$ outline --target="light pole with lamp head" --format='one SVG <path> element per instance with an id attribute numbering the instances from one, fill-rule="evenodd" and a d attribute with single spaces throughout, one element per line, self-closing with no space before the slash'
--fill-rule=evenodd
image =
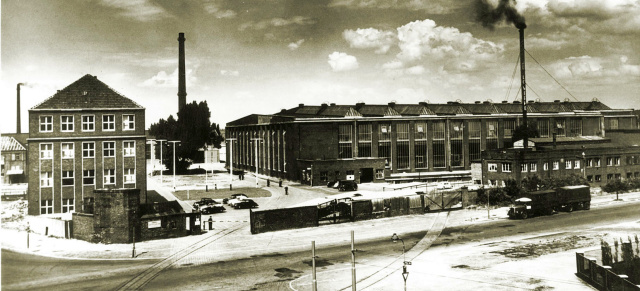
<path id="1" fill-rule="evenodd" d="M 156 140 L 154 139 L 148 139 L 147 142 L 150 146 L 151 155 L 150 153 L 151 159 L 151 176 L 153 176 L 153 175 L 155 156 L 154 147 L 155 149 Z"/>
<path id="2" fill-rule="evenodd" d="M 232 189 L 232 185 L 233 167 L 233 142 L 237 140 L 236 138 L 228 138 L 225 140 L 229 141 L 229 149 L 230 151 L 229 156 L 230 160 L 229 162 L 230 172 L 229 179 L 230 189 Z"/>
<path id="3" fill-rule="evenodd" d="M 176 143 L 180 143 L 180 141 L 169 141 L 167 142 L 173 143 L 173 188 L 175 192 L 176 186 L 176 179 L 175 175 L 176 167 L 175 159 Z"/>
<path id="4" fill-rule="evenodd" d="M 255 141 L 255 162 L 256 172 L 255 176 L 256 182 L 256 188 L 258 188 L 258 166 L 259 168 L 258 161 L 259 163 L 258 156 L 258 150 L 259 142 L 263 140 L 262 138 L 252 138 L 251 140 Z"/>
<path id="5" fill-rule="evenodd" d="M 161 182 L 161 187 L 163 184 L 163 171 L 164 167 L 163 158 L 163 142 L 168 141 L 164 139 L 159 139 L 156 141 L 160 142 L 160 156 L 161 166 L 162 166 L 160 170 Z"/>
<path id="6" fill-rule="evenodd" d="M 409 273 L 407 270 L 407 265 L 411 265 L 411 262 L 406 261 L 405 252 L 405 245 L 404 240 L 399 237 L 395 232 L 390 239 L 394 242 L 401 241 L 403 246 L 403 270 L 402 274 L 404 281 L 404 290 L 406 291 L 406 283 Z"/>

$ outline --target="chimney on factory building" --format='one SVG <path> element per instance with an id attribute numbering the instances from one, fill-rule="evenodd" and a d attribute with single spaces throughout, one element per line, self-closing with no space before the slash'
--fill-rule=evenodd
<path id="1" fill-rule="evenodd" d="M 179 40 L 179 74 L 178 87 L 178 91 L 179 111 L 186 105 L 186 89 L 185 66 L 185 51 L 184 44 L 185 40 L 184 33 L 179 33 L 178 42 Z"/>
<path id="2" fill-rule="evenodd" d="M 521 88 L 522 104 L 523 122 L 523 126 L 526 132 L 528 133 L 527 110 L 526 89 L 525 66 L 524 28 L 525 29 L 527 25 L 523 22 L 515 23 L 519 31 L 520 49 L 521 78 Z M 528 146 L 528 134 L 526 134 L 524 136 L 524 149 L 526 150 Z"/>
<path id="3" fill-rule="evenodd" d="M 21 127 L 20 102 L 20 87 L 22 84 L 23 83 L 18 83 L 17 86 L 17 116 L 16 133 L 20 134 L 21 132 Z"/>

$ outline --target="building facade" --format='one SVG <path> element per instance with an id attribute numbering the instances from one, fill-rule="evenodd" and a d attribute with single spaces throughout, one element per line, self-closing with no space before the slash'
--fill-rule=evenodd
<path id="1" fill-rule="evenodd" d="M 15 138 L 11 136 L 2 135 L 1 140 L 1 162 L 0 160 L 2 183 L 6 185 L 11 184 L 26 183 L 27 181 L 26 163 L 27 155 L 27 151 L 24 145 Z"/>
<path id="2" fill-rule="evenodd" d="M 489 186 L 504 186 L 506 180 L 511 179 L 518 181 L 535 176 L 541 179 L 559 178 L 574 175 L 584 177 L 591 186 L 602 186 L 613 180 L 640 179 L 640 130 L 609 130 L 606 138 L 600 137 L 549 138 L 530 138 L 530 148 L 525 151 L 521 145 L 515 148 L 492 150 L 483 152 L 483 184 Z"/>
<path id="3" fill-rule="evenodd" d="M 473 171 L 482 165 L 482 151 L 514 146 L 511 138 L 515 129 L 521 122 L 522 103 L 517 102 L 511 103 L 493 103 L 489 102 L 432 104 L 427 103 L 405 104 L 368 105 L 364 103 L 349 105 L 323 104 L 319 106 L 299 106 L 271 115 L 250 115 L 226 124 L 227 167 L 232 161 L 234 169 L 242 169 L 273 177 L 305 182 L 312 185 L 324 184 L 328 181 L 353 179 L 357 182 L 471 180 Z M 598 101 L 588 102 L 531 102 L 527 104 L 528 122 L 536 125 L 542 137 L 551 137 L 554 132 L 561 137 L 598 136 L 603 137 L 608 129 L 633 129 L 637 127 L 637 117 L 632 110 L 615 110 Z M 481 182 L 480 176 L 472 178 L 477 183 Z"/>
<path id="4" fill-rule="evenodd" d="M 146 199 L 145 127 L 145 109 L 130 99 L 120 94 L 93 76 L 86 75 L 29 110 L 28 168 L 29 172 L 28 185 L 29 215 L 85 211 L 94 201 L 93 189 L 140 188 L 140 198 L 143 203 Z"/>

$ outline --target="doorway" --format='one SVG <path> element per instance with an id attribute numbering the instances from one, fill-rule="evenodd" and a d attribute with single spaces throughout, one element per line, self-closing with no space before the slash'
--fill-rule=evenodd
<path id="1" fill-rule="evenodd" d="M 374 173 L 373 168 L 361 168 L 360 171 L 361 175 L 360 176 L 360 183 L 366 183 L 373 182 L 374 178 Z"/>

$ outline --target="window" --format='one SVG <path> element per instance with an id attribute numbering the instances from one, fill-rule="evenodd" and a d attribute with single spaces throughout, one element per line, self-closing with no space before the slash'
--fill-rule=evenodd
<path id="1" fill-rule="evenodd" d="M 103 131 L 115 131 L 115 115 L 103 115 L 102 118 L 103 119 L 102 123 L 102 127 Z"/>
<path id="2" fill-rule="evenodd" d="M 574 169 L 580 169 L 581 165 L 580 164 L 580 160 L 575 160 L 574 163 Z"/>
<path id="3" fill-rule="evenodd" d="M 372 124 L 358 124 L 358 157 L 371 157 L 372 145 Z"/>
<path id="4" fill-rule="evenodd" d="M 617 173 L 616 175 L 615 173 L 615 179 L 617 180 L 621 180 L 621 174 Z"/>
<path id="5" fill-rule="evenodd" d="M 74 184 L 74 172 L 72 171 L 62 171 L 62 186 L 73 186 Z"/>
<path id="6" fill-rule="evenodd" d="M 537 127 L 541 138 L 542 137 L 549 137 L 550 135 L 549 119 L 539 119 L 537 122 Z"/>
<path id="7" fill-rule="evenodd" d="M 83 173 L 83 184 L 86 185 L 94 185 L 95 183 L 95 170 L 84 170 Z"/>
<path id="8" fill-rule="evenodd" d="M 536 172 L 537 170 L 537 163 L 531 163 L 530 162 L 529 167 L 530 172 Z"/>
<path id="9" fill-rule="evenodd" d="M 601 165 L 601 159 L 599 158 L 595 158 L 594 161 L 594 166 L 596 167 L 600 167 Z"/>
<path id="10" fill-rule="evenodd" d="M 587 177 L 587 181 L 589 182 L 593 182 L 593 176 L 592 175 L 588 175 Z"/>
<path id="11" fill-rule="evenodd" d="M 52 172 L 41 172 L 40 175 L 40 186 L 43 187 L 52 187 L 53 183 Z"/>
<path id="12" fill-rule="evenodd" d="M 47 143 L 49 144 L 40 144 L 40 159 L 52 159 L 53 157 L 53 144 Z"/>
<path id="13" fill-rule="evenodd" d="M 606 158 L 607 164 L 607 166 L 613 166 L 613 157 L 608 157 Z"/>
<path id="14" fill-rule="evenodd" d="M 123 130 L 134 130 L 135 128 L 135 115 L 132 115 L 126 114 L 124 115 L 123 116 Z"/>
<path id="15" fill-rule="evenodd" d="M 620 166 L 621 164 L 621 158 L 619 157 L 614 157 L 613 159 L 615 160 L 613 161 L 615 166 Z"/>
<path id="16" fill-rule="evenodd" d="M 94 212 L 94 198 L 92 197 L 87 197 L 83 199 L 83 211 L 84 213 L 93 214 Z"/>
<path id="17" fill-rule="evenodd" d="M 497 164 L 498 163 L 488 163 L 488 171 L 491 172 L 497 172 L 498 167 Z"/>
<path id="18" fill-rule="evenodd" d="M 61 143 L 61 147 L 62 157 L 64 159 L 73 159 L 74 157 L 74 144 L 72 143 Z"/>
<path id="19" fill-rule="evenodd" d="M 559 170 L 559 161 L 554 161 L 553 164 L 553 170 Z"/>
<path id="20" fill-rule="evenodd" d="M 586 167 L 590 167 L 589 168 L 593 167 L 593 159 L 590 158 L 586 160 Z"/>
<path id="21" fill-rule="evenodd" d="M 498 122 L 496 121 L 487 121 L 486 124 L 487 130 L 486 145 L 486 149 L 489 150 L 498 148 Z"/>
<path id="22" fill-rule="evenodd" d="M 397 143 L 396 147 L 397 159 L 397 169 L 405 169 L 409 168 L 409 123 L 397 123 Z"/>
<path id="23" fill-rule="evenodd" d="M 462 121 L 451 121 L 449 130 L 450 140 L 450 163 L 451 167 L 460 167 L 464 166 L 463 138 L 463 133 L 464 127 Z"/>
<path id="24" fill-rule="evenodd" d="M 570 160 L 566 160 L 565 163 L 565 169 L 571 169 L 572 167 L 572 161 Z"/>
<path id="25" fill-rule="evenodd" d="M 52 214 L 53 212 L 53 201 L 51 200 L 41 200 L 40 214 Z"/>
<path id="26" fill-rule="evenodd" d="M 433 140 L 432 144 L 433 150 L 433 168 L 445 168 L 447 165 L 446 161 L 445 136 L 445 132 L 446 126 L 445 122 L 439 121 L 433 122 Z"/>
<path id="27" fill-rule="evenodd" d="M 595 180 L 596 182 L 600 182 L 601 180 L 601 175 L 595 175 Z"/>
<path id="28" fill-rule="evenodd" d="M 512 164 L 510 163 L 502 163 L 502 172 L 511 172 L 512 168 Z"/>
<path id="29" fill-rule="evenodd" d="M 115 169 L 105 169 L 104 172 L 104 184 L 115 184 Z"/>
<path id="30" fill-rule="evenodd" d="M 339 126 L 339 158 L 343 159 L 348 158 L 353 158 L 352 147 L 352 142 L 353 138 L 352 129 L 352 124 L 343 124 Z"/>
<path id="31" fill-rule="evenodd" d="M 95 156 L 95 143 L 93 142 L 84 142 L 82 143 L 83 149 L 83 158 L 94 158 Z"/>
<path id="32" fill-rule="evenodd" d="M 53 121 L 53 116 L 40 116 L 40 132 L 52 132 L 53 130 L 53 124 L 52 119 Z"/>
<path id="33" fill-rule="evenodd" d="M 613 174 L 607 174 L 607 180 L 609 181 L 613 179 Z"/>
<path id="34" fill-rule="evenodd" d="M 543 163 L 543 169 L 544 171 L 548 171 L 549 169 L 549 164 L 550 163 L 547 162 Z"/>
<path id="35" fill-rule="evenodd" d="M 618 119 L 617 118 L 613 118 L 611 119 L 610 120 L 610 129 L 618 129 L 619 125 Z"/>
<path id="36" fill-rule="evenodd" d="M 521 164 L 521 172 L 528 172 L 528 165 L 526 163 L 522 163 L 524 164 Z"/>
<path id="37" fill-rule="evenodd" d="M 74 120 L 73 116 L 61 116 L 61 131 L 66 132 L 73 132 L 74 130 Z"/>
<path id="38" fill-rule="evenodd" d="M 106 157 L 115 157 L 115 142 L 103 142 L 103 156 Z"/>
<path id="39" fill-rule="evenodd" d="M 75 208 L 74 203 L 74 199 L 72 198 L 68 198 L 70 199 L 62 199 L 62 212 L 65 213 L 71 212 L 74 211 Z"/>
<path id="40" fill-rule="evenodd" d="M 563 119 L 556 119 L 556 130 L 557 136 L 566 136 L 566 133 L 565 128 L 566 128 L 565 121 L 567 120 Z"/>
<path id="41" fill-rule="evenodd" d="M 136 182 L 135 169 L 131 168 L 127 168 L 125 169 L 124 170 L 124 183 L 134 183 Z"/>
<path id="42" fill-rule="evenodd" d="M 391 124 L 379 124 L 379 129 L 380 129 L 379 133 L 378 152 L 378 157 L 385 158 L 385 167 L 390 167 L 391 165 L 390 161 L 391 153 L 391 140 L 390 142 L 391 134 Z"/>
<path id="43" fill-rule="evenodd" d="M 469 159 L 472 161 L 481 161 L 481 121 L 468 121 L 469 136 L 468 140 L 469 154 Z"/>
<path id="44" fill-rule="evenodd" d="M 320 182 L 327 182 L 328 180 L 328 172 L 326 171 L 321 171 L 320 174 Z"/>
<path id="45" fill-rule="evenodd" d="M 83 115 L 82 118 L 82 131 L 94 131 L 95 129 L 95 116 L 93 115 Z"/>
<path id="46" fill-rule="evenodd" d="M 414 126 L 414 137 L 415 141 L 414 142 L 415 168 L 428 168 L 427 159 L 428 154 L 427 152 L 428 148 L 427 143 L 427 126 L 426 122 L 416 122 Z"/>
<path id="47" fill-rule="evenodd" d="M 376 179 L 384 179 L 385 175 L 384 174 L 384 169 L 376 169 L 376 171 L 375 175 Z"/>
<path id="48" fill-rule="evenodd" d="M 22 155 L 19 153 L 16 153 L 12 154 L 12 160 L 17 161 L 18 161 L 22 159 Z"/>
<path id="49" fill-rule="evenodd" d="M 123 144 L 124 152 L 124 156 L 135 156 L 135 142 L 133 141 L 124 141 Z"/>
<path id="50" fill-rule="evenodd" d="M 582 121 L 583 120 L 579 119 L 569 118 L 571 119 L 567 119 L 567 136 L 581 136 L 582 134 Z"/>

